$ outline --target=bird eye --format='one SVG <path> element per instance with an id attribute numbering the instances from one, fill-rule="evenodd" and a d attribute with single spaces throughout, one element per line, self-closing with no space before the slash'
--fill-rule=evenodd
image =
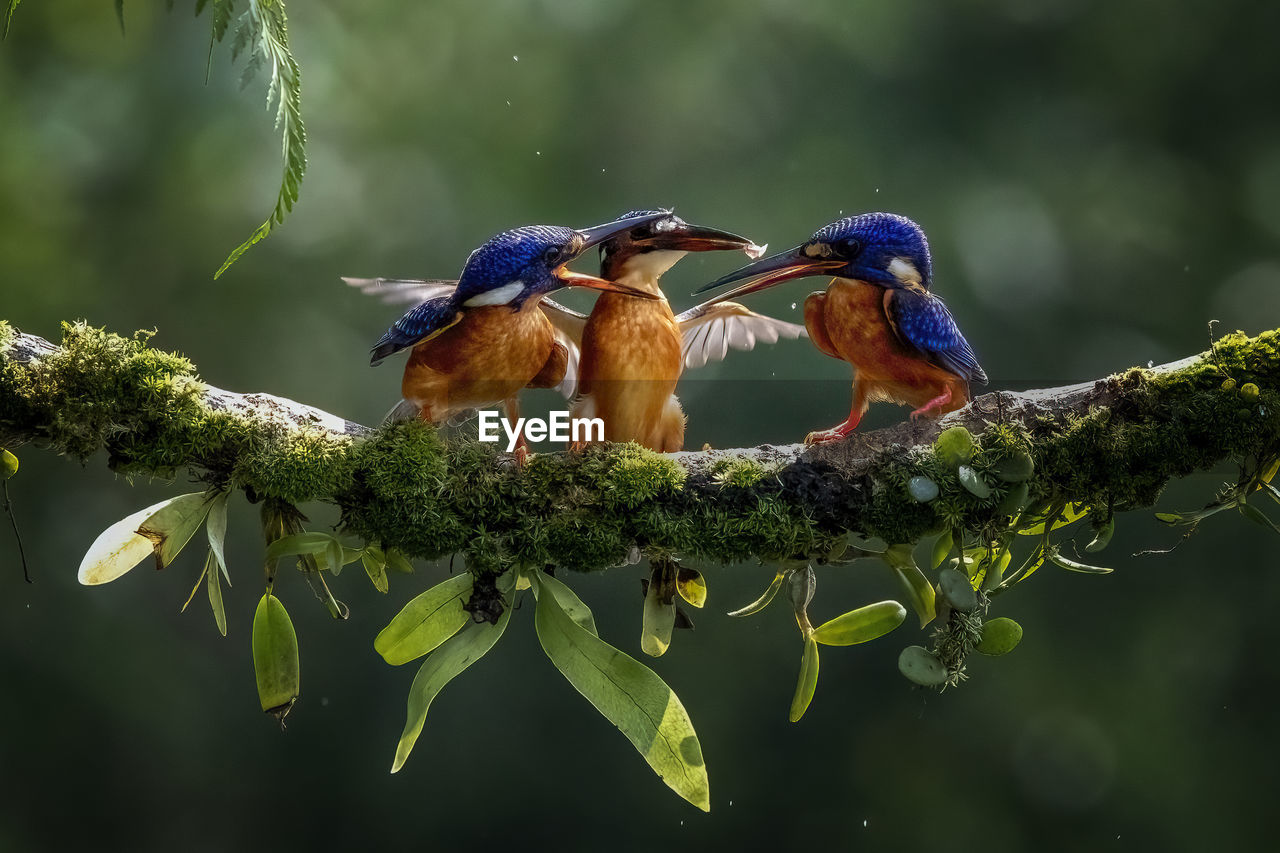
<path id="1" fill-rule="evenodd" d="M 841 246 L 843 253 L 848 257 L 853 257 L 859 254 L 863 248 L 861 242 L 855 238 L 848 238 L 842 241 Z"/>
<path id="2" fill-rule="evenodd" d="M 553 265 L 561 258 L 561 252 L 559 248 L 554 246 L 552 246 L 543 251 L 543 261 L 548 265 Z"/>

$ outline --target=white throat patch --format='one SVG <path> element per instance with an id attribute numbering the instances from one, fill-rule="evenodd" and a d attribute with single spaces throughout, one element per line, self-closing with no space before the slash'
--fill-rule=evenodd
<path id="1" fill-rule="evenodd" d="M 920 284 L 922 280 L 920 273 L 914 264 L 908 259 L 900 257 L 895 257 L 888 267 L 888 271 L 899 281 L 905 284 Z"/>
<path id="2" fill-rule="evenodd" d="M 494 289 L 477 294 L 462 304 L 466 307 L 474 307 L 510 304 L 524 289 L 525 285 L 520 279 L 510 283 Z"/>

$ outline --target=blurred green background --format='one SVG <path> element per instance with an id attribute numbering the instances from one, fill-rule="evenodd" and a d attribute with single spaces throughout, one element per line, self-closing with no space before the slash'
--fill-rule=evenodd
<path id="1" fill-rule="evenodd" d="M 530 221 L 586 226 L 639 206 L 673 205 L 688 219 L 735 230 L 783 248 L 840 215 L 882 208 L 915 217 L 932 239 L 936 281 L 997 385 L 1054 384 L 1202 350 L 1209 318 L 1253 332 L 1280 326 L 1280 71 L 1274 52 L 1280 5 L 1245 2 L 761 2 L 384 2 L 292 2 L 290 36 L 302 69 L 311 166 L 294 216 L 215 284 L 210 275 L 272 205 L 281 164 L 259 77 L 242 93 L 224 45 L 204 85 L 209 19 L 192 19 L 190 4 L 128 3 L 124 38 L 108 2 L 28 1 L 0 50 L 0 318 L 56 340 L 59 321 L 80 318 L 118 331 L 158 328 L 155 344 L 187 353 L 213 385 L 291 397 L 372 424 L 398 395 L 399 365 L 367 368 L 366 349 L 397 313 L 341 286 L 340 274 L 448 277 L 490 233 Z M 302 641 L 303 695 L 284 735 L 257 710 L 248 642 L 261 554 L 254 507 L 232 508 L 230 637 L 218 637 L 202 600 L 177 613 L 201 565 L 193 553 L 159 576 L 144 568 L 103 589 L 76 585 L 78 558 L 104 526 L 190 484 L 134 482 L 27 447 L 11 488 L 38 583 L 23 585 L 11 534 L 0 533 L 0 850 L 517 846 L 529 849 L 840 848 L 895 849 L 1244 849 L 1266 846 L 1277 774 L 1274 539 L 1238 518 L 1220 517 L 1166 558 L 1129 556 L 1177 538 L 1144 513 L 1125 516 L 1105 558 L 1119 571 L 1103 578 L 1046 570 L 997 604 L 1027 628 L 1023 645 L 1006 659 L 973 661 L 970 682 L 941 696 L 912 689 L 895 671 L 897 650 L 922 638 L 909 626 L 873 645 L 825 652 L 817 698 L 801 725 L 785 722 L 801 649 L 786 607 L 741 623 L 718 615 L 755 597 L 773 573 L 770 567 L 707 568 L 712 606 L 655 666 L 690 708 L 709 760 L 714 811 L 704 816 L 674 797 L 540 655 L 528 607 L 516 615 L 504 643 L 444 692 L 405 771 L 387 775 L 414 667 L 391 670 L 372 652 L 372 636 L 409 597 L 446 572 L 426 565 L 382 598 L 352 572 L 337 581 L 353 618 L 333 624 L 299 578 L 281 587 Z M 795 342 L 736 357 L 684 383 L 690 446 L 788 442 L 843 417 L 848 403 L 847 368 Z M 604 637 L 638 654 L 638 567 L 571 581 L 596 611 Z M 820 572 L 818 618 L 895 593 L 883 571 L 861 567 Z M 687 307 L 691 288 L 737 265 L 740 258 L 690 257 L 665 280 L 674 305 Z M 1181 509 L 1207 500 L 1229 469 L 1173 486 L 1164 504 Z M 798 319 L 804 283 L 765 293 L 752 306 Z M 327 507 L 308 507 L 316 527 L 336 521 Z M 901 419 L 901 410 L 876 410 L 874 425 Z"/>

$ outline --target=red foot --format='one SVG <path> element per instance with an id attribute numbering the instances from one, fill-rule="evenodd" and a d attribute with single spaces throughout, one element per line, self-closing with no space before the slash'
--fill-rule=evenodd
<path id="1" fill-rule="evenodd" d="M 910 419 L 914 421 L 923 416 L 932 417 L 939 417 L 941 413 L 940 409 L 952 401 L 952 394 L 951 385 L 946 385 L 942 394 L 930 400 L 923 406 L 915 410 L 910 413 Z"/>
<path id="2" fill-rule="evenodd" d="M 860 420 L 860 416 L 856 418 L 851 418 L 831 429 L 812 432 L 805 437 L 804 444 L 817 444 L 840 440 L 855 430 Z"/>

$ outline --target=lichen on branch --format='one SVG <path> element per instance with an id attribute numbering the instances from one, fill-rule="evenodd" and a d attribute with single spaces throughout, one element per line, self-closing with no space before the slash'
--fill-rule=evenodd
<path id="1" fill-rule="evenodd" d="M 543 453 L 519 469 L 490 445 L 445 440 L 429 425 L 405 422 L 372 430 L 302 405 L 264 395 L 237 395 L 204 385 L 189 359 L 150 347 L 151 332 L 122 337 L 81 323 L 65 324 L 59 347 L 0 323 L 0 446 L 29 442 L 85 460 L 103 449 L 110 467 L 121 474 L 171 477 L 186 469 L 213 485 L 241 488 L 252 500 L 332 503 L 340 509 L 343 531 L 425 559 L 462 553 L 475 573 L 549 564 L 589 572 L 624 563 L 639 550 L 652 557 L 673 556 L 725 563 L 747 560 L 825 559 L 850 530 L 891 543 L 912 543 L 943 530 L 963 530 L 992 540 L 1009 527 L 1012 497 L 1025 507 L 1073 502 L 1090 508 L 1097 525 L 1116 512 L 1151 506 L 1169 480 L 1228 461 L 1275 456 L 1280 441 L 1280 330 L 1252 337 L 1237 333 L 1219 339 L 1210 353 L 1159 369 L 1132 369 L 1094 383 L 1044 391 L 988 394 L 943 420 L 857 434 L 844 443 L 807 448 L 800 445 L 662 455 L 631 445 L 600 446 L 581 453 Z M 934 444 L 942 428 L 965 426 L 975 439 L 963 471 Z M 914 477 L 936 485 L 937 497 L 924 501 L 910 488 Z M 1009 475 L 1029 457 L 1027 477 Z"/>

